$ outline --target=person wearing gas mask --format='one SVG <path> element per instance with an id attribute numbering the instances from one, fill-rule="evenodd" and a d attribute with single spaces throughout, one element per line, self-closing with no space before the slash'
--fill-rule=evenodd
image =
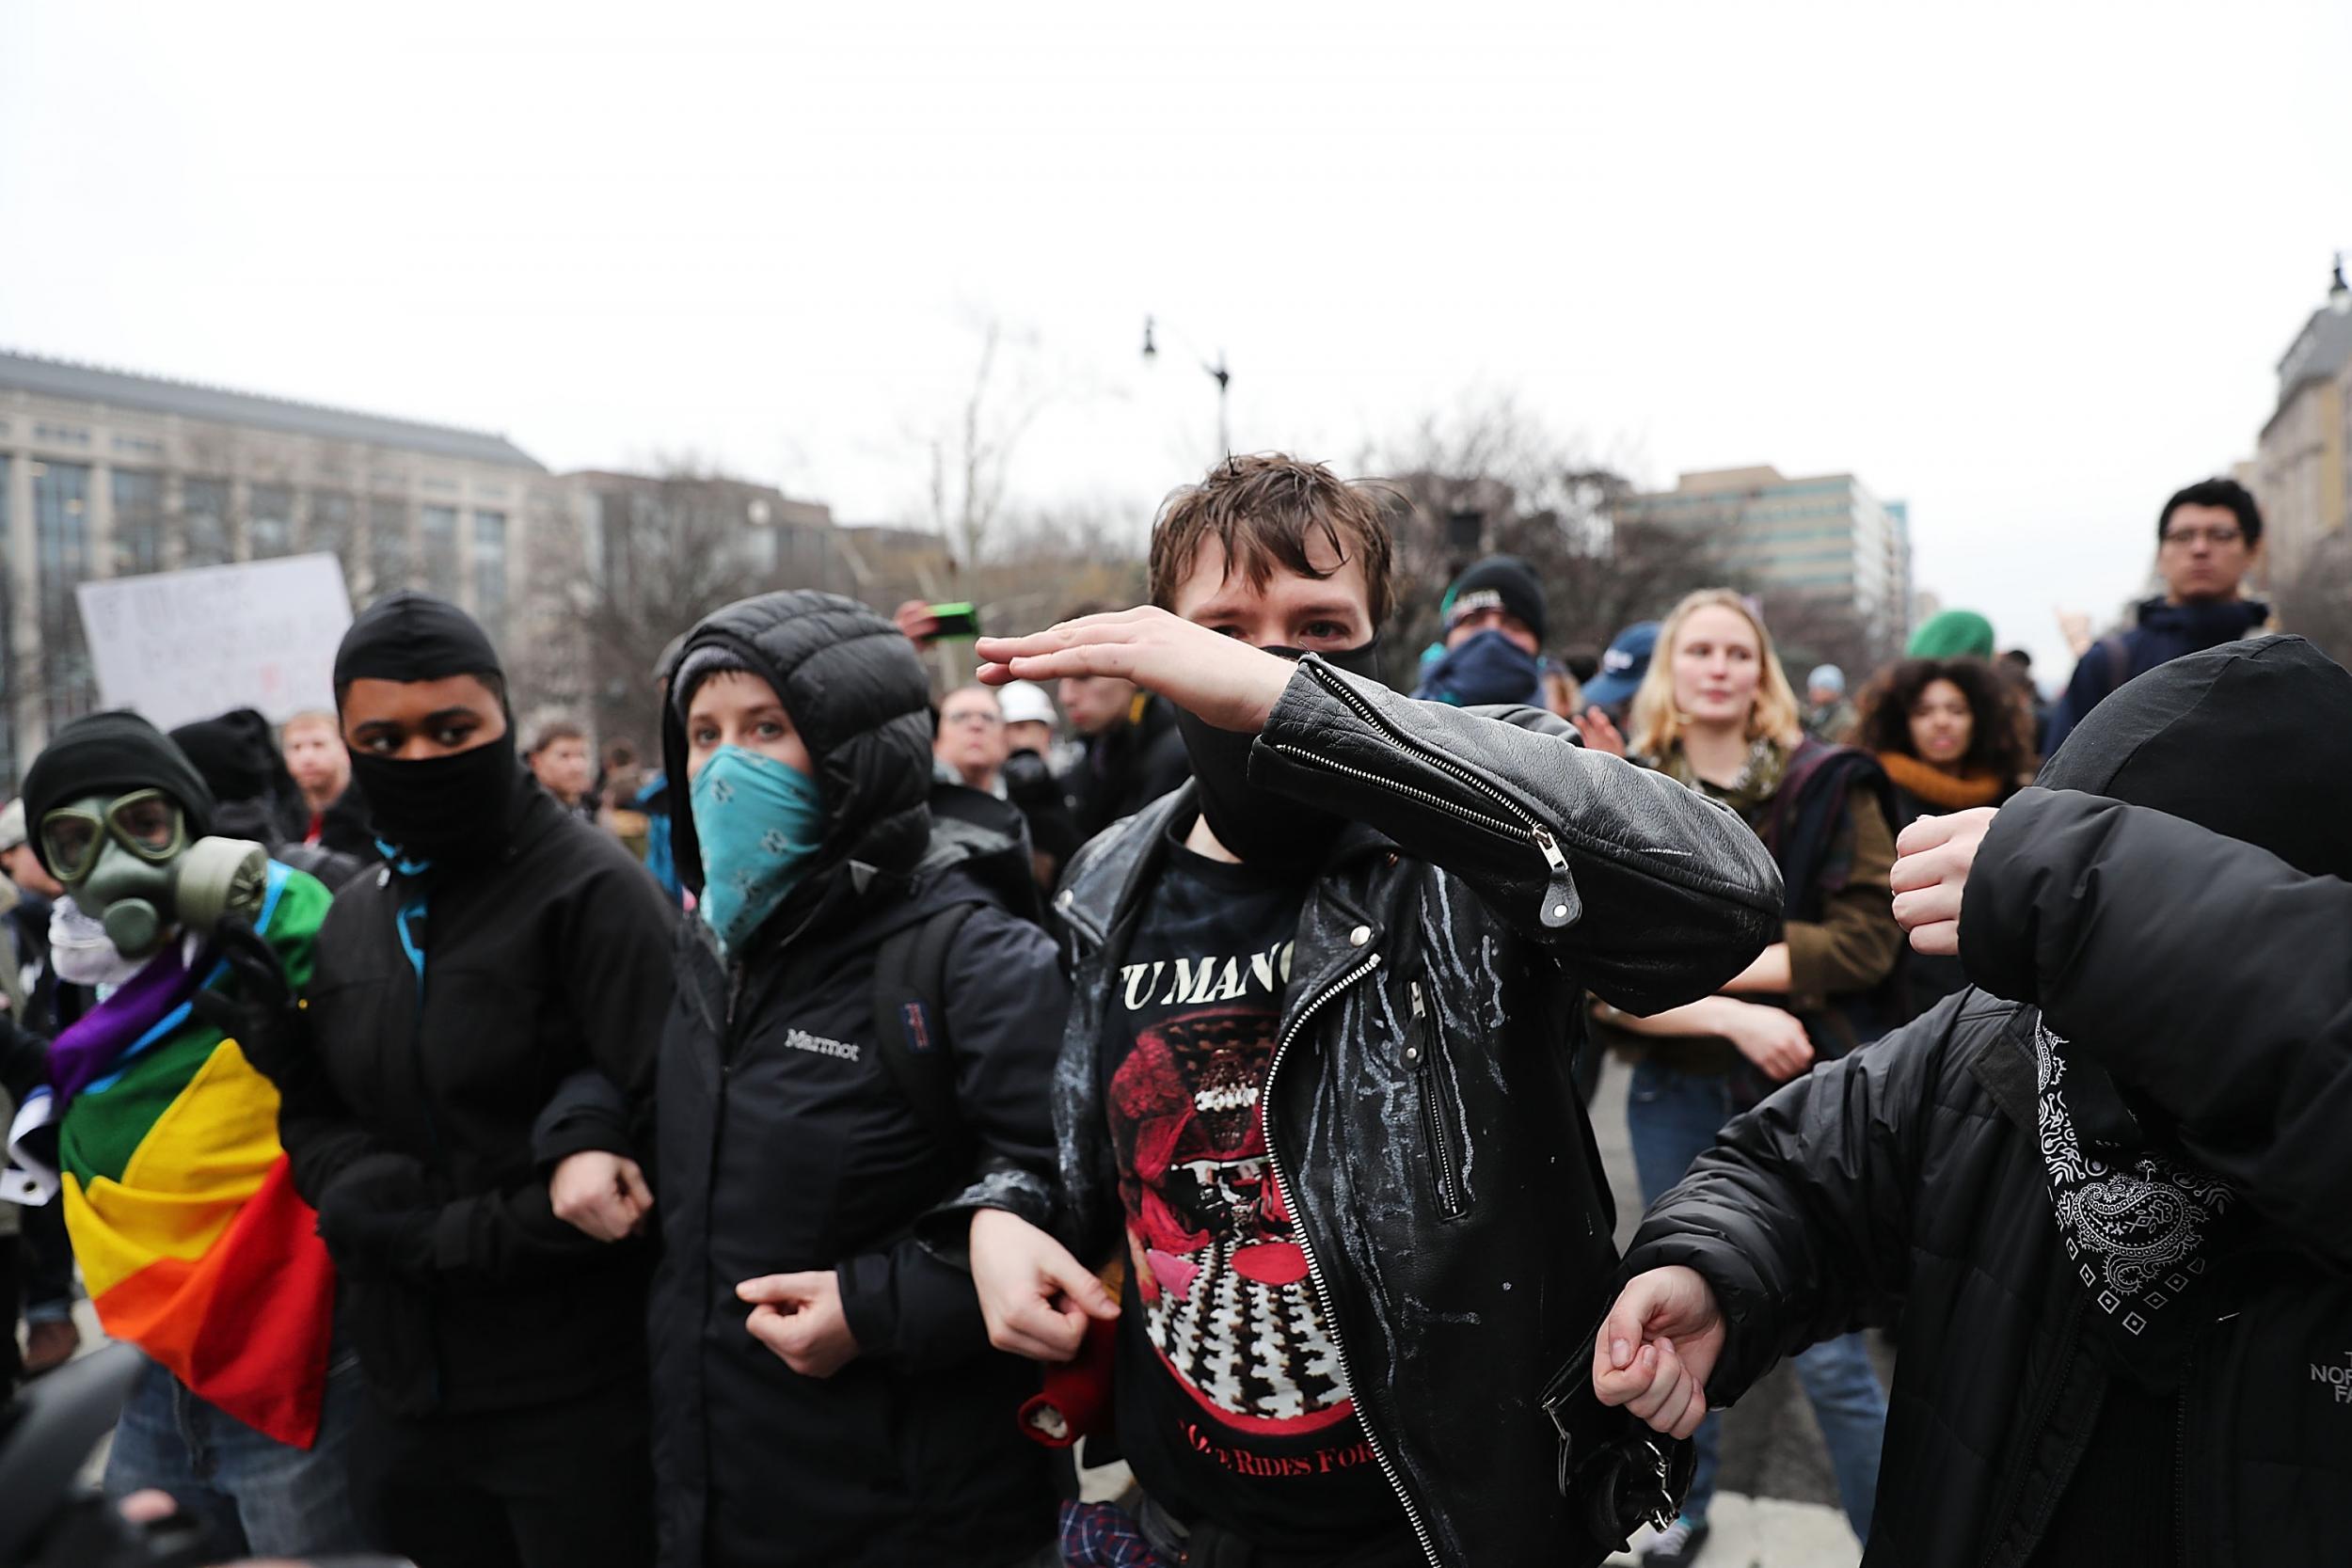
<path id="1" fill-rule="evenodd" d="M 299 1030 L 278 1057 L 284 1144 L 344 1281 L 345 1317 L 368 1391 L 354 1459 L 355 1486 L 388 1544 L 421 1564 L 642 1565 L 652 1554 L 643 1312 L 651 1247 L 638 1233 L 650 1200 L 628 1134 L 569 1148 L 544 1172 L 532 1159 L 531 1126 L 565 1075 L 593 1065 L 643 1108 L 670 994 L 668 909 L 655 885 L 614 841 L 563 811 L 520 766 L 499 657 L 481 628 L 459 609 L 424 594 L 396 593 L 359 615 L 340 645 L 333 676 L 344 737 L 388 865 L 340 893 L 325 924 Z M 593 1235 L 556 1217 L 572 1192 L 603 1217 Z"/>
<path id="2" fill-rule="evenodd" d="M 260 846 L 213 836 L 215 800 L 184 755 L 142 718 L 111 711 L 69 723 L 28 769 L 23 798 L 40 865 L 62 885 L 51 954 L 62 982 L 95 987 L 97 1004 L 48 1043 L 41 1089 L 51 1135 L 28 1134 L 12 1152 L 23 1173 L 60 1184 L 67 1226 L 97 1315 L 110 1337 L 134 1342 L 151 1358 L 121 1416 L 106 1468 L 110 1495 L 157 1487 L 206 1520 L 223 1555 L 342 1552 L 365 1545 L 344 1481 L 359 1389 L 348 1360 L 332 1361 L 336 1276 L 278 1136 L 278 1094 L 258 1067 L 267 1042 L 244 1021 L 310 981 L 329 895 L 312 877 L 265 860 Z"/>
<path id="3" fill-rule="evenodd" d="M 675 839 L 680 872 L 701 897 L 676 958 L 681 998 L 663 1041 L 658 1098 L 663 1258 L 655 1284 L 652 1325 L 661 1561 L 678 1568 L 1031 1562 L 1053 1537 L 1055 1497 L 1047 1453 L 1013 1434 L 1013 1412 L 1036 1386 L 1036 1370 L 990 1348 L 970 1276 L 954 1254 L 912 1237 L 916 1219 L 981 1172 L 1025 1168 L 1051 1159 L 1050 1075 L 1068 1001 L 1053 942 L 1039 926 L 1019 813 L 959 784 L 933 785 L 928 684 L 914 646 L 868 608 L 834 594 L 788 591 L 740 601 L 699 622 L 683 641 L 664 718 L 665 770 L 687 784 Z"/>
<path id="4" fill-rule="evenodd" d="M 1565 1498 L 1545 1390 L 1600 1316 L 1613 1262 L 1608 1195 L 1570 1071 L 1583 988 L 1649 1011 L 1708 994 L 1754 958 L 1779 927 L 1778 873 L 1739 819 L 1676 784 L 1579 747 L 1567 724 L 1531 707 L 1465 709 L 1406 699 L 1371 676 L 1391 598 L 1391 540 L 1378 501 L 1319 465 L 1273 455 L 1232 458 L 1166 503 L 1150 546 L 1151 606 L 977 644 L 986 682 L 1114 674 L 1177 706 L 1195 782 L 1083 848 L 1055 902 L 1076 954 L 1073 1008 L 1055 1084 L 1058 1165 L 997 1176 L 965 1195 L 972 1269 L 995 1343 L 1044 1360 L 1069 1359 L 1097 1323 L 1116 1317 L 1115 1434 L 1145 1497 L 1138 1516 L 1076 1509 L 1064 1528 L 1070 1562 L 1382 1565 L 1600 1560 L 1581 1499 Z M 1116 1255 L 1127 1264 L 1122 1299 L 1113 1302 L 1092 1271 Z"/>

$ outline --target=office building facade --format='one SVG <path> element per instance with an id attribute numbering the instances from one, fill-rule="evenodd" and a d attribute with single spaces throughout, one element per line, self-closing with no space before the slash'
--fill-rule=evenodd
<path id="1" fill-rule="evenodd" d="M 400 586 L 425 587 L 463 604 L 501 636 L 515 619 L 536 542 L 568 524 L 566 490 L 542 465 L 503 437 L 0 352 L 0 779 L 14 779 L 56 726 L 98 705 L 74 592 L 81 581 L 326 550 L 339 557 L 356 602 Z"/>
<path id="2" fill-rule="evenodd" d="M 1744 590 L 1766 594 L 1800 595 L 1838 615 L 1847 615 L 1871 649 L 1896 649 L 1910 634 L 1914 588 L 1908 503 L 1880 499 L 1851 473 L 1791 478 L 1768 466 L 1683 473 L 1672 491 L 1635 495 L 1617 505 L 1618 519 L 1702 530 L 1720 553 L 1726 576 Z"/>

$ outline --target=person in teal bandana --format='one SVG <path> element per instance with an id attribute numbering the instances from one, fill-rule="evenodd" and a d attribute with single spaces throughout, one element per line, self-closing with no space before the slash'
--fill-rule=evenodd
<path id="1" fill-rule="evenodd" d="M 1027 843 L 1016 811 L 993 835 L 943 808 L 934 829 L 930 690 L 914 644 L 866 606 L 832 594 L 770 593 L 715 612 L 683 640 L 665 719 L 665 773 L 684 790 L 674 822 L 676 870 L 699 900 L 676 957 L 678 996 L 658 1054 L 656 1185 L 663 1246 L 650 1313 L 660 1562 L 671 1565 L 1026 1564 L 1049 1547 L 1057 1516 L 1049 1453 L 1014 1434 L 1013 1413 L 1036 1387 L 1034 1369 L 992 1349 L 962 1259 L 914 1239 L 917 1220 L 975 1180 L 1052 1157 L 1051 1077 L 1069 997 L 1051 938 L 1012 908 L 1034 899 Z M 922 951 L 934 930 L 949 931 L 931 999 L 884 1006 L 896 936 Z M 592 1121 L 602 1087 L 591 1081 L 545 1126 Z M 937 1062 L 933 1076 L 910 1083 L 914 1054 Z"/>

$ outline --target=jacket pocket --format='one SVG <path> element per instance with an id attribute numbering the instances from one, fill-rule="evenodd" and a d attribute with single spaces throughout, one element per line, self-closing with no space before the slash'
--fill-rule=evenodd
<path id="1" fill-rule="evenodd" d="M 1404 1054 L 1407 1067 L 1412 1070 L 1429 1157 L 1427 1164 L 1439 1216 L 1450 1219 L 1461 1216 L 1470 1207 L 1465 1179 L 1468 1147 L 1466 1131 L 1461 1123 L 1457 1088 L 1444 1047 L 1441 1031 L 1422 980 L 1416 976 L 1407 982 L 1408 1017 Z"/>

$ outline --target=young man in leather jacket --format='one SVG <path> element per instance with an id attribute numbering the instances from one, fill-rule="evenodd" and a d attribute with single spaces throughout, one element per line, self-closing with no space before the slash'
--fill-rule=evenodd
<path id="1" fill-rule="evenodd" d="M 1056 1080 L 1057 1171 L 992 1171 L 967 1195 L 973 1272 L 995 1343 L 1045 1360 L 1068 1359 L 1094 1323 L 1116 1319 L 1116 1437 L 1147 1499 L 1136 1518 L 1073 1515 L 1067 1560 L 1396 1564 L 1559 1560 L 1575 1533 L 1541 1389 L 1598 1319 L 1613 1258 L 1610 1200 L 1571 1076 L 1583 988 L 1646 1012 L 1702 996 L 1750 960 L 1778 928 L 1779 878 L 1753 833 L 1693 792 L 1580 746 L 1566 724 L 1533 708 L 1457 709 L 1404 699 L 1369 673 L 1391 600 L 1390 535 L 1376 501 L 1316 464 L 1265 455 L 1232 459 L 1169 499 L 1153 531 L 1151 605 L 978 644 L 985 681 L 1116 675 L 1175 705 L 1195 782 L 1101 834 L 1076 858 L 1055 904 L 1073 940 L 1073 1005 Z M 1091 1271 L 1118 1257 L 1126 1266 L 1117 1303 Z"/>

